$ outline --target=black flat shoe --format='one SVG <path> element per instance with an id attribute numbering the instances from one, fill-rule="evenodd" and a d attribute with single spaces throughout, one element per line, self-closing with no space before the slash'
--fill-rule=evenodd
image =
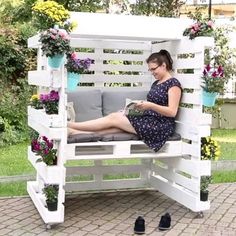
<path id="1" fill-rule="evenodd" d="M 170 229 L 171 223 L 171 218 L 169 213 L 164 214 L 166 215 L 161 216 L 161 220 L 160 220 L 158 228 L 162 231 Z"/>
<path id="2" fill-rule="evenodd" d="M 134 231 L 135 234 L 140 234 L 140 235 L 145 233 L 145 221 L 143 217 L 139 216 L 136 220 L 135 222 Z"/>

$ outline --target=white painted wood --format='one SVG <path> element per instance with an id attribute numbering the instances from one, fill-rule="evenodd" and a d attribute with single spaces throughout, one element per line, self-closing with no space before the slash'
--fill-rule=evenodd
<path id="1" fill-rule="evenodd" d="M 62 85 L 61 71 L 59 70 L 38 70 L 36 71 L 29 71 L 28 74 L 28 82 L 30 85 L 43 86 L 47 87 L 60 88 Z"/>
<path id="2" fill-rule="evenodd" d="M 150 182 L 153 187 L 153 188 L 157 189 L 166 195 L 174 199 L 181 204 L 185 206 L 195 212 L 197 212 L 207 210 L 210 208 L 210 202 L 201 202 L 200 199 L 200 195 L 196 195 L 190 191 L 188 191 L 182 187 L 175 184 L 172 184 L 159 178 L 152 176 L 151 175 L 151 180 Z"/>
<path id="3" fill-rule="evenodd" d="M 62 127 L 63 125 L 63 120 L 64 120 L 62 116 L 60 115 L 49 115 L 43 110 L 45 109 L 35 109 L 29 106 L 28 107 L 28 116 L 32 118 L 34 120 L 38 120 L 38 121 L 43 123 L 45 126 L 50 127 Z"/>
<path id="4" fill-rule="evenodd" d="M 33 181 L 28 181 L 27 184 L 27 190 L 34 204 L 41 216 L 43 220 L 46 224 L 51 223 L 60 223 L 64 222 L 64 205 L 59 203 L 58 206 L 58 210 L 53 212 L 54 211 L 48 211 L 46 207 L 45 200 L 44 196 L 43 196 L 35 190 L 37 183 Z"/>
<path id="5" fill-rule="evenodd" d="M 173 18 L 167 18 L 147 16 L 119 15 L 115 14 L 93 13 L 71 12 L 71 21 L 78 21 L 78 26 L 72 33 L 72 37 L 87 38 L 92 38 L 96 39 L 98 38 L 107 39 L 105 38 L 114 39 L 141 40 L 142 41 L 154 41 L 159 39 L 164 40 L 176 40 L 182 38 L 182 33 L 187 26 L 191 23 L 187 19 Z M 170 26 L 174 26 L 172 25 L 176 26 L 170 30 Z"/>
<path id="6" fill-rule="evenodd" d="M 43 179 L 45 183 L 52 184 L 65 184 L 65 180 L 61 177 L 66 174 L 65 173 L 66 169 L 64 167 L 62 168 L 56 165 L 57 166 L 47 166 L 45 163 L 41 162 L 35 162 L 41 157 L 36 155 L 31 151 L 31 147 L 28 147 L 28 159 L 42 179 Z"/>
<path id="7" fill-rule="evenodd" d="M 159 152 L 155 153 L 145 146 L 142 141 L 95 142 L 87 143 L 67 144 L 67 120 L 66 107 L 67 103 L 66 88 L 66 71 L 63 66 L 60 70 L 51 70 L 47 64 L 46 56 L 42 57 L 37 35 L 28 40 L 28 46 L 38 48 L 38 59 L 37 71 L 28 72 L 28 83 L 38 86 L 38 91 L 48 91 L 54 89 L 58 90 L 60 96 L 59 107 L 59 114 L 50 116 L 39 110 L 28 108 L 28 124 L 42 135 L 54 140 L 55 145 L 58 151 L 58 166 L 47 167 L 42 163 L 35 163 L 37 156 L 29 150 L 28 157 L 37 172 L 36 182 L 28 182 L 28 192 L 45 223 L 59 223 L 64 221 L 64 207 L 65 193 L 64 188 L 68 191 L 98 191 L 135 188 L 153 188 L 164 193 L 170 197 L 194 211 L 208 210 L 210 206 L 209 202 L 200 202 L 200 179 L 202 175 L 210 175 L 211 170 L 210 161 L 200 161 L 200 143 L 201 137 L 210 135 L 211 115 L 202 113 L 202 97 L 201 78 L 204 65 L 204 49 L 213 46 L 213 39 L 204 37 L 190 40 L 182 36 L 182 32 L 190 23 L 185 19 L 163 18 L 139 16 L 131 16 L 88 13 L 72 13 L 72 19 L 78 19 L 78 27 L 71 35 L 71 46 L 79 49 L 77 53 L 80 58 L 90 58 L 95 60 L 90 69 L 94 74 L 81 74 L 81 83 L 95 83 L 95 87 L 87 87 L 83 89 L 92 89 L 97 88 L 103 91 L 112 90 L 119 92 L 119 88 L 103 86 L 110 83 L 131 83 L 127 90 L 148 90 L 153 80 L 152 74 L 147 71 L 146 59 L 151 53 L 164 49 L 169 50 L 174 61 L 174 69 L 173 76 L 179 79 L 184 90 L 181 104 L 191 104 L 191 108 L 180 108 L 176 123 L 176 131 L 181 134 L 182 141 L 167 142 Z M 59 183 L 59 195 L 58 212 L 49 213 L 45 207 L 45 199 L 41 192 L 45 183 Z M 130 159 L 139 159 L 140 164 L 118 165 L 105 165 L 103 160 L 115 160 L 120 161 Z M 93 175 L 92 181 L 66 182 L 66 169 L 68 177 L 76 175 Z M 63 167 L 68 160 L 89 160 L 95 163 L 89 166 L 83 166 Z M 105 175 L 129 174 L 137 173 L 139 178 L 103 180 Z M 135 75 L 121 75 L 118 71 L 131 72 L 136 72 Z M 192 69 L 191 74 L 185 74 L 184 69 Z M 81 52 L 82 48 L 89 48 L 91 52 Z M 184 54 L 192 54 L 187 59 Z M 104 72 L 114 72 L 114 74 L 108 74 Z M 132 64 L 127 65 L 126 61 Z"/>

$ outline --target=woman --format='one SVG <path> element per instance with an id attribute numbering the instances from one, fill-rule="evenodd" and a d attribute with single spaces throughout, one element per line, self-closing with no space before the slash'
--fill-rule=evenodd
<path id="1" fill-rule="evenodd" d="M 69 134 L 77 134 L 83 132 L 94 132 L 102 134 L 121 132 L 127 132 L 137 134 L 146 144 L 148 146 L 155 151 L 158 151 L 164 144 L 169 137 L 173 134 L 175 127 L 175 121 L 174 117 L 176 116 L 181 96 L 181 86 L 178 80 L 171 76 L 173 61 L 168 51 L 164 50 L 161 50 L 157 53 L 152 53 L 146 61 L 149 69 L 156 81 L 152 85 L 147 97 L 147 101 L 141 101 L 135 107 L 144 111 L 143 115 L 136 116 L 128 115 L 124 115 L 123 112 L 118 112 L 112 113 L 107 116 L 93 120 L 82 122 L 68 122 Z"/>

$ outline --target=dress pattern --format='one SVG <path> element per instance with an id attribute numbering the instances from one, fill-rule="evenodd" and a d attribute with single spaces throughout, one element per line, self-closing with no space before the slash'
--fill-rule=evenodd
<path id="1" fill-rule="evenodd" d="M 167 117 L 160 114 L 152 110 L 145 110 L 143 114 L 138 116 L 131 115 L 127 115 L 127 117 L 134 128 L 139 138 L 143 140 L 145 144 L 156 152 L 162 147 L 170 136 L 174 133 L 175 127 L 175 117 Z M 152 85 L 150 90 L 147 95 L 147 101 L 155 103 L 159 105 L 166 106 L 168 105 L 168 91 L 171 87 L 176 86 L 181 88 L 180 82 L 175 78 L 171 78 L 162 83 L 158 84 L 158 81 L 155 81 Z"/>

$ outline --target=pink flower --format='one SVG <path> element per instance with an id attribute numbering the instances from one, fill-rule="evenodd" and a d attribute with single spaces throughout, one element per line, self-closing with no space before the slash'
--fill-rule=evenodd
<path id="1" fill-rule="evenodd" d="M 201 26 L 197 23 L 195 23 L 192 27 L 195 31 L 199 31 L 200 27 Z"/>
<path id="2" fill-rule="evenodd" d="M 212 77 L 215 78 L 219 75 L 218 74 L 215 70 L 212 74 Z"/>
<path id="3" fill-rule="evenodd" d="M 57 30 L 55 29 L 50 29 L 50 32 L 53 34 L 57 34 Z"/>
<path id="4" fill-rule="evenodd" d="M 195 34 L 197 32 L 193 29 L 191 29 L 190 34 Z"/>
<path id="5" fill-rule="evenodd" d="M 77 55 L 74 51 L 71 55 L 71 57 L 73 60 L 77 59 Z"/>
<path id="6" fill-rule="evenodd" d="M 224 76 L 224 71 L 222 66 L 219 66 L 217 70 L 219 76 L 222 77 Z"/>
<path id="7" fill-rule="evenodd" d="M 208 26 L 212 28 L 213 27 L 213 23 L 210 19 L 207 24 Z"/>
<path id="8" fill-rule="evenodd" d="M 56 38 L 56 36 L 55 35 L 51 35 L 51 38 L 55 40 Z"/>
<path id="9" fill-rule="evenodd" d="M 211 68 L 209 64 L 204 68 L 208 71 L 206 72 L 209 72 Z"/>

